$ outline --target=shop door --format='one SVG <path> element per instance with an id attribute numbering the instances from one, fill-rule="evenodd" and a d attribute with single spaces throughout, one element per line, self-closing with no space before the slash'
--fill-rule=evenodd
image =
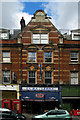
<path id="1" fill-rule="evenodd" d="M 12 109 L 17 112 L 20 113 L 21 113 L 21 101 L 17 99 L 16 99 L 12 101 Z"/>
<path id="2" fill-rule="evenodd" d="M 11 101 L 8 99 L 3 99 L 2 102 L 2 108 L 6 108 L 11 109 Z"/>

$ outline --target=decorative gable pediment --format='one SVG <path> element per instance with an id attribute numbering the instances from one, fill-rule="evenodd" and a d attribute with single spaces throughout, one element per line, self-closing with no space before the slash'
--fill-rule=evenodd
<path id="1" fill-rule="evenodd" d="M 31 29 L 29 30 L 34 31 L 50 31 L 50 29 L 45 27 L 41 25 L 37 25 L 39 26 L 34 27 Z"/>
<path id="2" fill-rule="evenodd" d="M 49 22 L 50 17 L 47 17 L 47 14 L 42 10 L 38 10 L 34 13 L 34 17 L 32 17 L 32 22 Z"/>

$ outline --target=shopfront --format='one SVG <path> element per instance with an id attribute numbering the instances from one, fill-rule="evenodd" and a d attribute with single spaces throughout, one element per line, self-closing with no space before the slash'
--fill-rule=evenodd
<path id="1" fill-rule="evenodd" d="M 80 110 L 80 85 L 64 85 L 66 86 L 62 86 L 62 107 L 63 109 L 67 109 L 68 111 L 73 110 Z"/>
<path id="2" fill-rule="evenodd" d="M 57 87 L 21 87 L 20 85 L 20 99 L 22 103 L 22 110 L 23 112 L 34 113 L 39 113 L 44 111 L 45 110 L 55 109 L 54 108 L 56 105 L 58 108 L 61 100 L 61 90 Z"/>
<path id="3" fill-rule="evenodd" d="M 11 99 L 9 100 L 17 99 L 19 95 L 18 96 L 19 92 L 17 91 L 19 91 L 18 87 L 19 89 L 18 85 L 9 85 L 5 84 L 7 85 L 0 85 L 0 91 L 2 91 L 1 101 L 3 99 Z"/>

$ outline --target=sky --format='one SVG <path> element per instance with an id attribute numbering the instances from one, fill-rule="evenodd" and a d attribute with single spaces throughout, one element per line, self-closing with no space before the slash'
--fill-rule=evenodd
<path id="1" fill-rule="evenodd" d="M 31 18 L 36 11 L 37 10 L 44 10 L 47 15 L 47 16 L 52 18 L 51 21 L 56 28 L 58 29 L 67 30 L 71 30 L 80 28 L 79 19 L 80 21 L 79 14 L 80 9 L 79 8 L 80 4 L 79 0 L 60 0 L 62 1 L 58 0 L 28 0 L 0 0 L 0 18 L 1 16 L 0 23 L 0 28 L 15 29 L 20 29 L 20 21 L 22 17 L 23 16 L 25 20 L 26 24 L 27 25 L 30 20 L 31 20 Z"/>

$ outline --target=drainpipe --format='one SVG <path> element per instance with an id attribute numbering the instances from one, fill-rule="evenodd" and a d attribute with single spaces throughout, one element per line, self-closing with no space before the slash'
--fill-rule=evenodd
<path id="1" fill-rule="evenodd" d="M 58 82 L 60 86 L 60 49 L 59 47 L 58 59 Z"/>
<path id="2" fill-rule="evenodd" d="M 61 92 L 60 79 L 60 47 L 59 47 L 58 60 L 58 78 L 59 90 L 59 95 L 60 105 L 58 106 L 61 106 Z"/>
<path id="3" fill-rule="evenodd" d="M 21 85 L 22 83 L 22 47 L 24 46 L 21 46 Z"/>

